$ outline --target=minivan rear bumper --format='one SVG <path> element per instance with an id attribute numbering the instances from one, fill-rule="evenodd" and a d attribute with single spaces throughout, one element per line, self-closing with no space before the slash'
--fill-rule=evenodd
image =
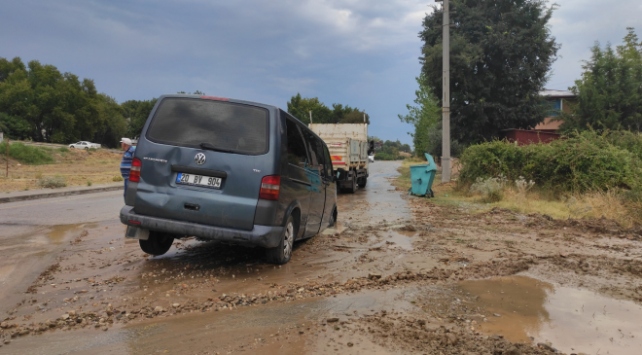
<path id="1" fill-rule="evenodd" d="M 225 228 L 181 221 L 160 218 L 136 214 L 133 210 L 132 206 L 125 205 L 120 212 L 120 220 L 125 225 L 174 234 L 182 236 L 195 236 L 201 238 L 248 246 L 255 246 L 267 248 L 272 248 L 278 246 L 282 237 L 284 228 L 281 226 L 274 226 L 254 225 L 253 230 L 248 231 Z"/>

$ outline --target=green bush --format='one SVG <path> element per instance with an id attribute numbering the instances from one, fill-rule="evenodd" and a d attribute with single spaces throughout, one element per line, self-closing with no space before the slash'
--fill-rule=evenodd
<path id="1" fill-rule="evenodd" d="M 385 161 L 395 160 L 404 159 L 397 154 L 388 152 L 378 152 L 375 154 L 375 158 L 376 160 Z"/>
<path id="2" fill-rule="evenodd" d="M 482 202 L 490 203 L 495 202 L 501 201 L 503 198 L 503 191 L 507 181 L 504 177 L 500 175 L 499 177 L 485 178 L 477 178 L 475 183 L 473 183 L 470 189 L 472 193 L 478 193 L 482 195 Z"/>
<path id="3" fill-rule="evenodd" d="M 67 186 L 65 178 L 61 176 L 52 176 L 54 177 L 48 176 L 50 177 L 44 177 L 39 179 L 37 183 L 40 187 L 45 188 L 58 188 L 65 187 Z"/>
<path id="4" fill-rule="evenodd" d="M 15 159 L 21 163 L 26 164 L 35 165 L 52 163 L 54 160 L 48 150 L 44 148 L 24 145 L 23 143 L 11 143 L 9 146 L 9 156 L 14 159 Z M 0 155 L 5 155 L 7 150 L 7 142 L 0 143 Z"/>
<path id="5" fill-rule="evenodd" d="M 642 186 L 642 159 L 632 151 L 642 146 L 642 138 L 626 135 L 627 140 L 614 138 L 615 134 L 609 135 L 588 131 L 545 144 L 536 144 L 521 146 L 505 141 L 493 141 L 472 146 L 465 150 L 461 157 L 462 170 L 460 172 L 459 183 L 463 186 L 470 186 L 479 180 L 503 176 L 509 181 L 525 180 L 532 181 L 541 188 L 557 191 L 574 191 L 581 192 L 593 190 L 606 190 L 612 188 L 636 189 Z M 611 139 L 618 140 L 618 145 L 611 143 Z"/>
<path id="6" fill-rule="evenodd" d="M 609 131 L 605 133 L 605 137 L 611 144 L 623 149 L 627 150 L 631 152 L 639 158 L 642 159 L 642 137 L 641 133 L 639 133 L 628 131 Z"/>

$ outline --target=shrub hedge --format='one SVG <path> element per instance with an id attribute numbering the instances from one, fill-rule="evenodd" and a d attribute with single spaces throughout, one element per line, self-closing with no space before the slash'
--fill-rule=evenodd
<path id="1" fill-rule="evenodd" d="M 515 181 L 522 177 L 528 180 L 532 180 L 541 188 L 549 188 L 555 191 L 564 191 L 581 192 L 593 190 L 605 190 L 616 187 L 634 190 L 640 189 L 642 185 L 642 139 L 639 134 L 628 132 L 613 132 L 599 133 L 592 131 L 585 131 L 545 144 L 536 144 L 518 146 L 503 139 L 471 146 L 464 151 L 460 159 L 462 167 L 459 178 L 459 185 L 470 186 L 479 178 L 489 178 L 503 176 L 509 181 Z"/>

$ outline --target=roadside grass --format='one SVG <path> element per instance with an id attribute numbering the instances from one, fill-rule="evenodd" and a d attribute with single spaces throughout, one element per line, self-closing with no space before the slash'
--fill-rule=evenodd
<path id="1" fill-rule="evenodd" d="M 14 146 L 21 145 L 30 148 L 36 148 L 51 158 L 51 162 L 44 164 L 35 164 L 16 159 L 11 154 L 8 162 L 0 154 L 0 192 L 5 192 L 31 190 L 46 188 L 55 188 L 65 186 L 92 186 L 104 184 L 112 184 L 118 181 L 122 181 L 119 170 L 120 161 L 123 153 L 116 150 L 105 149 L 89 150 L 70 150 L 66 146 L 38 147 L 29 146 L 16 142 L 12 142 L 10 148 L 13 152 Z M 7 148 L 0 145 L 3 150 Z"/>
<path id="2" fill-rule="evenodd" d="M 441 183 L 441 174 L 438 170 L 432 187 L 435 197 L 428 200 L 437 205 L 461 207 L 472 213 L 483 213 L 495 208 L 502 208 L 525 214 L 536 214 L 547 215 L 555 219 L 593 219 L 604 218 L 618 222 L 622 227 L 629 228 L 639 224 L 642 219 L 642 194 L 638 194 L 633 197 L 628 196 L 636 192 L 613 189 L 605 191 L 578 193 L 553 194 L 546 190 L 538 190 L 537 186 L 527 190 L 518 188 L 513 184 L 507 184 L 502 187 L 500 193 L 501 198 L 497 200 L 489 200 L 481 192 L 463 191 L 457 189 L 457 174 L 452 175 L 453 181 L 446 183 Z M 418 159 L 406 159 L 399 169 L 400 176 L 394 183 L 399 190 L 409 191 L 411 187 L 410 174 L 410 165 L 426 163 Z M 412 198 L 426 198 L 414 196 Z"/>
<path id="3" fill-rule="evenodd" d="M 21 163 L 26 164 L 36 165 L 52 163 L 54 159 L 50 150 L 45 148 L 29 146 L 18 142 L 9 144 L 3 141 L 0 145 L 0 155 L 6 156 L 8 151 L 9 157 L 16 160 Z"/>

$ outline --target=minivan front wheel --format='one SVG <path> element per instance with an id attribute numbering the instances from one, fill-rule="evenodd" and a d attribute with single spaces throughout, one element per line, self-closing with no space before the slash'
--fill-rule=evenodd
<path id="1" fill-rule="evenodd" d="M 282 235 L 279 245 L 276 247 L 267 249 L 266 254 L 268 262 L 275 264 L 283 264 L 287 263 L 290 259 L 292 254 L 295 234 L 295 228 L 293 216 L 289 216 Z"/>
<path id="2" fill-rule="evenodd" d="M 163 255 L 170 249 L 172 244 L 174 240 L 174 236 L 170 234 L 153 231 L 150 231 L 148 240 L 144 240 L 140 239 L 139 242 L 140 248 L 146 253 L 154 256 Z"/>

